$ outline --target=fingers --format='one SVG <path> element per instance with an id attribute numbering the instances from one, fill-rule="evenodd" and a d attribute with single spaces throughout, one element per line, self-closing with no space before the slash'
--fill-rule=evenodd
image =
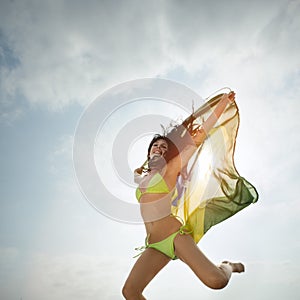
<path id="1" fill-rule="evenodd" d="M 230 103 L 233 103 L 235 100 L 235 93 L 236 92 L 232 91 L 228 94 L 227 93 L 227 98 Z"/>
<path id="2" fill-rule="evenodd" d="M 143 171 L 143 168 L 138 168 L 133 171 L 136 173 L 137 173 L 141 175 Z"/>

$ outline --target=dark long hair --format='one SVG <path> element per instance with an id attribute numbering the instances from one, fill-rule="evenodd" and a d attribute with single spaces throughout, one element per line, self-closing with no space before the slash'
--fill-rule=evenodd
<path id="1" fill-rule="evenodd" d="M 150 154 L 151 148 L 155 142 L 161 139 L 167 142 L 168 146 L 168 149 L 164 158 L 164 164 L 168 162 L 175 157 L 183 150 L 186 145 L 194 143 L 191 137 L 193 134 L 193 120 L 191 120 L 191 124 L 183 124 L 176 126 L 174 126 L 172 130 L 163 135 L 159 134 L 155 134 L 148 147 L 147 158 L 148 167 L 148 171 L 151 169 L 150 164 Z M 147 169 L 143 167 L 145 172 Z"/>
<path id="2" fill-rule="evenodd" d="M 179 151 L 175 144 L 166 136 L 165 135 L 155 134 L 148 147 L 147 158 L 149 162 L 151 148 L 155 142 L 161 139 L 167 142 L 168 145 L 168 149 L 166 153 L 165 159 L 167 163 L 173 158 L 179 154 Z"/>

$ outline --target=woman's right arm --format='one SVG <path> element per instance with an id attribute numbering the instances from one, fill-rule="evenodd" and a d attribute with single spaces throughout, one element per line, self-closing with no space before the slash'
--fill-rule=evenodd
<path id="1" fill-rule="evenodd" d="M 134 181 L 136 184 L 140 184 L 140 183 L 143 178 L 142 174 L 143 172 L 143 167 L 141 167 L 134 170 Z"/>

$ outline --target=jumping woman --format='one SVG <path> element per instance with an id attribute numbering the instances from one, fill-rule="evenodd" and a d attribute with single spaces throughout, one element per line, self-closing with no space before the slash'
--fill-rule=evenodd
<path id="1" fill-rule="evenodd" d="M 201 146 L 228 106 L 235 105 L 235 93 L 231 92 L 227 94 L 223 94 L 213 111 L 201 125 L 189 132 L 189 136 L 184 145 L 179 147 L 170 137 L 162 135 L 155 135 L 149 146 L 147 156 L 147 168 L 142 167 L 135 170 L 135 180 L 139 185 L 136 191 L 136 196 L 140 204 L 140 208 L 146 231 L 146 240 L 144 250 L 135 263 L 122 289 L 123 296 L 128 300 L 146 299 L 142 294 L 145 288 L 158 272 L 172 260 L 179 259 L 190 267 L 197 277 L 207 286 L 213 289 L 222 289 L 227 285 L 233 273 L 243 273 L 245 269 L 243 263 L 224 261 L 219 266 L 211 262 L 197 246 L 196 228 L 175 214 L 172 207 L 179 192 L 177 186 L 179 174 L 183 174 L 190 160 Z M 251 202 L 255 202 L 258 198 L 254 196 Z"/>

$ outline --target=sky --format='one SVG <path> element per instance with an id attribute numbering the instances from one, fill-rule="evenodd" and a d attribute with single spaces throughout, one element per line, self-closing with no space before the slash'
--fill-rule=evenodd
<path id="1" fill-rule="evenodd" d="M 299 185 L 300 115 L 299 93 L 300 79 L 300 4 L 300 0 L 248 1 L 66 1 L 0 0 L 0 127 L 1 141 L 0 257 L 0 299 L 13 300 L 122 299 L 121 288 L 134 262 L 134 248 L 143 244 L 145 233 L 143 226 L 105 215 L 86 198 L 74 167 L 73 147 L 81 120 L 96 102 L 101 117 L 97 121 L 95 167 L 105 178 L 104 183 L 119 196 L 124 193 L 109 166 L 100 166 L 107 158 L 100 153 L 111 153 L 115 140 L 109 129 L 117 135 L 136 118 L 158 115 L 162 118 L 174 118 L 178 109 L 168 103 L 166 109 L 161 98 L 157 107 L 151 98 L 118 108 L 104 96 L 111 95 L 126 82 L 131 86 L 132 81 L 147 78 L 170 81 L 204 98 L 224 86 L 235 90 L 241 121 L 236 145 L 235 162 L 239 173 L 256 186 L 260 196 L 259 201 L 228 220 L 210 230 L 200 242 L 199 247 L 213 262 L 218 263 L 225 259 L 245 262 L 246 272 L 240 275 L 234 274 L 230 283 L 224 290 L 214 291 L 207 289 L 181 261 L 171 262 L 150 284 L 145 291 L 146 299 L 250 299 L 265 300 L 298 299 L 298 284 L 300 277 L 299 201 L 297 197 Z M 146 152 L 150 131 L 148 126 L 146 134 L 132 140 L 123 158 L 131 169 L 142 162 L 142 151 Z M 134 202 L 134 189 L 129 185 L 125 193 L 130 203 Z M 101 186 L 98 195 L 107 195 L 107 190 Z M 109 116 L 116 119 L 113 127 L 109 127 Z M 103 196 L 99 204 L 107 203 Z M 108 115 L 112 107 L 115 114 Z M 185 108 L 193 106 L 189 101 Z M 160 127 L 155 123 L 153 131 Z"/>

